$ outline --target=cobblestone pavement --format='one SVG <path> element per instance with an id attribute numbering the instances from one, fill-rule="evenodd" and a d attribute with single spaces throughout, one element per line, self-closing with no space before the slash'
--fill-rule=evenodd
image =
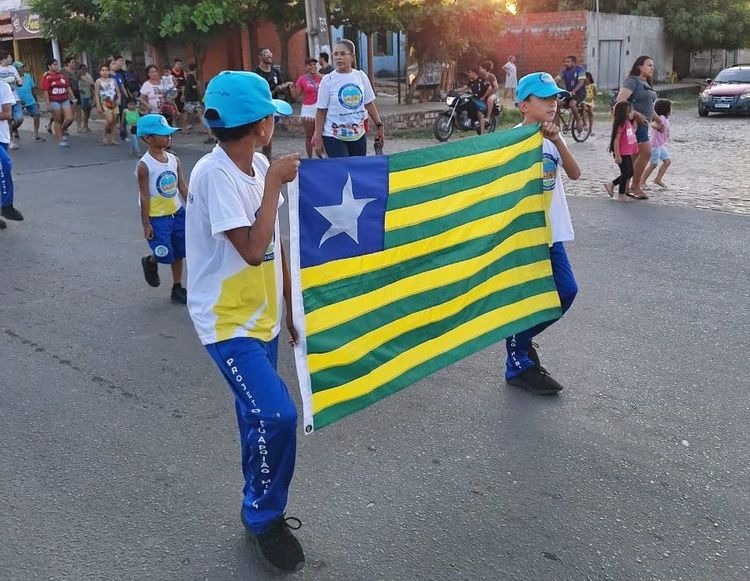
<path id="1" fill-rule="evenodd" d="M 649 188 L 650 199 L 647 203 L 688 206 L 750 215 L 750 117 L 711 116 L 707 118 L 698 118 L 695 108 L 673 112 L 672 119 L 672 138 L 668 148 L 674 162 L 665 177 L 666 190 L 652 184 Z M 566 140 L 581 166 L 582 175 L 578 181 L 566 181 L 566 190 L 569 196 L 607 196 L 602 183 L 617 176 L 619 171 L 607 151 L 609 127 L 605 119 L 595 123 L 595 135 L 583 143 L 575 143 L 569 135 Z M 385 151 L 392 153 L 436 145 L 436 140 L 431 138 L 400 138 L 387 141 Z M 301 148 L 301 138 L 280 138 L 274 139 L 274 156 L 297 151 Z"/>
<path id="2" fill-rule="evenodd" d="M 693 107 L 675 111 L 672 116 L 672 140 L 668 147 L 674 161 L 666 176 L 667 190 L 651 184 L 649 191 L 650 199 L 647 203 L 686 206 L 750 215 L 750 117 L 712 116 L 700 119 Z M 569 196 L 606 196 L 602 183 L 617 176 L 619 171 L 607 151 L 609 127 L 606 118 L 602 115 L 595 125 L 595 135 L 583 143 L 575 143 L 569 135 L 566 140 L 582 168 L 582 177 L 576 181 L 566 180 L 566 190 Z M 127 145 L 114 149 L 97 147 L 101 124 L 99 120 L 92 120 L 93 133 L 79 137 L 73 130 L 74 157 L 77 164 L 94 164 L 127 157 Z M 402 137 L 386 140 L 385 154 L 439 145 L 426 129 L 420 133 L 423 137 Z M 192 166 L 191 159 L 209 150 L 212 146 L 203 143 L 204 133 L 196 132 L 189 135 L 178 134 L 175 138 L 175 149 L 182 154 L 189 150 L 192 155 L 184 159 L 188 169 Z M 279 132 L 273 142 L 274 157 L 293 152 L 305 152 L 302 137 L 289 137 Z M 25 145 L 29 140 L 30 123 L 24 123 L 21 129 Z M 27 144 L 17 153 L 13 157 L 25 157 Z M 472 134 L 466 133 L 452 139 L 470 138 Z M 49 152 L 55 160 L 61 154 Z M 42 134 L 51 139 L 42 128 Z M 87 146 L 83 152 L 79 146 Z"/>

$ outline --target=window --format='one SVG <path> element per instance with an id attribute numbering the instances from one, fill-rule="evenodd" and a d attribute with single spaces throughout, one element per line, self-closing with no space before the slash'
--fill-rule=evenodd
<path id="1" fill-rule="evenodd" d="M 374 34 L 374 56 L 394 56 L 393 45 L 393 33 L 389 32 L 379 33 Z"/>

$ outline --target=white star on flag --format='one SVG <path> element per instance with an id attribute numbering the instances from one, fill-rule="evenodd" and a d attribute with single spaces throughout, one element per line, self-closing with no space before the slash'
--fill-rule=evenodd
<path id="1" fill-rule="evenodd" d="M 350 174 L 347 174 L 347 180 L 342 191 L 342 203 L 337 205 L 316 207 L 314 208 L 332 225 L 322 236 L 319 246 L 320 248 L 325 241 L 339 234 L 344 233 L 350 237 L 355 243 L 359 244 L 358 239 L 358 220 L 365 206 L 369 203 L 376 200 L 376 198 L 366 198 L 360 199 L 354 198 L 351 178 Z"/>

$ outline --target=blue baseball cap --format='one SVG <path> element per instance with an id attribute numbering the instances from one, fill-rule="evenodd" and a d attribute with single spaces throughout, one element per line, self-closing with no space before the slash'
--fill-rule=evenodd
<path id="1" fill-rule="evenodd" d="M 181 129 L 170 126 L 167 120 L 163 115 L 157 114 L 147 114 L 141 117 L 140 117 L 137 123 L 137 137 L 144 137 L 150 135 L 169 136 Z"/>
<path id="2" fill-rule="evenodd" d="M 272 114 L 289 115 L 293 112 L 291 105 L 285 101 L 273 99 L 268 82 L 258 74 L 244 71 L 222 71 L 210 81 L 206 90 L 204 102 L 205 108 L 204 118 L 207 126 L 211 128 L 233 128 L 258 121 Z"/>
<path id="3" fill-rule="evenodd" d="M 571 94 L 567 91 L 560 88 L 550 74 L 545 72 L 536 72 L 524 76 L 518 82 L 516 89 L 516 102 L 519 103 L 525 100 L 532 95 L 544 99 L 556 95 L 560 95 L 566 97 Z"/>

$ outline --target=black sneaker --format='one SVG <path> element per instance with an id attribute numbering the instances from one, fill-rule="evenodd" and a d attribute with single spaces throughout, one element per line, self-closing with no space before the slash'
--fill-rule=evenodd
<path id="1" fill-rule="evenodd" d="M 142 258 L 141 262 L 145 279 L 148 284 L 153 287 L 158 287 L 160 284 L 160 280 L 158 272 L 158 264 L 153 260 L 151 254 Z"/>
<path id="2" fill-rule="evenodd" d="M 301 522 L 298 518 L 282 516 L 271 524 L 266 531 L 258 535 L 252 532 L 245 521 L 244 514 L 240 516 L 249 536 L 255 542 L 262 557 L 269 565 L 286 572 L 294 572 L 299 571 L 304 567 L 305 561 L 303 549 L 291 530 L 298 530 L 301 526 Z"/>
<path id="3" fill-rule="evenodd" d="M 0 210 L 0 214 L 5 218 L 9 220 L 18 221 L 23 221 L 24 219 L 23 215 L 12 205 L 8 205 L 10 206 L 5 206 Z"/>
<path id="4" fill-rule="evenodd" d="M 533 365 L 514 378 L 507 380 L 508 384 L 524 389 L 532 393 L 540 395 L 555 395 L 563 390 L 563 386 L 553 379 L 547 371 L 539 365 Z"/>
<path id="5" fill-rule="evenodd" d="M 187 300 L 187 292 L 185 288 L 181 286 L 177 286 L 172 288 L 171 295 L 171 301 L 181 304 L 186 304 Z"/>
<path id="6" fill-rule="evenodd" d="M 6 229 L 7 227 L 7 226 L 6 222 L 0 219 L 0 229 Z"/>

